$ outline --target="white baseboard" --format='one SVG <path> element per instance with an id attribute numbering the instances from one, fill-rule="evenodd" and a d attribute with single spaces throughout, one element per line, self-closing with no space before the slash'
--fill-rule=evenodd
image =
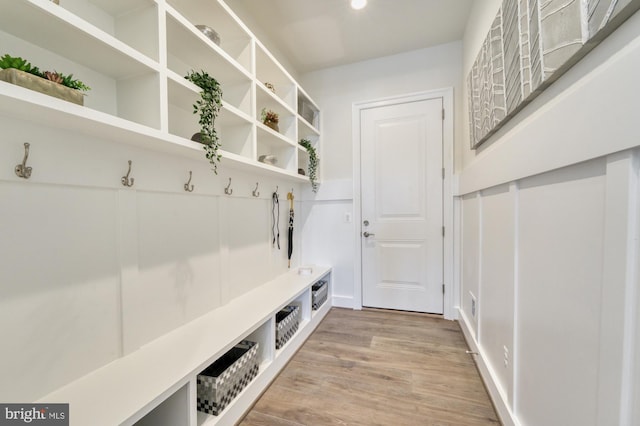
<path id="1" fill-rule="evenodd" d="M 332 306 L 335 307 L 343 308 L 356 309 L 355 305 L 354 304 L 354 298 L 351 296 L 345 296 L 333 295 L 332 298 Z"/>
<path id="2" fill-rule="evenodd" d="M 474 337 L 465 313 L 459 308 L 459 322 L 466 341 L 471 351 L 475 352 L 479 355 L 474 355 L 475 361 L 486 388 L 493 403 L 499 417 L 504 426 L 522 426 L 511 409 L 505 396 L 500 391 L 491 367 L 486 361 L 484 354 Z"/>

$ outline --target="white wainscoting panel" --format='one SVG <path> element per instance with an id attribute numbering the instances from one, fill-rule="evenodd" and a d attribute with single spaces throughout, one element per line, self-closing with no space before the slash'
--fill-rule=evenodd
<path id="1" fill-rule="evenodd" d="M 270 204 L 265 200 L 255 200 L 230 196 L 221 200 L 223 211 L 222 221 L 225 225 L 223 244 L 228 247 L 228 252 L 222 259 L 227 274 L 225 282 L 227 289 L 227 299 L 223 299 L 225 303 L 249 291 L 259 284 L 274 277 L 266 275 L 264 271 L 270 271 Z M 286 229 L 281 226 L 281 243 L 286 253 Z M 283 198 L 282 204 L 286 206 L 286 192 Z M 284 211 L 284 206 L 281 211 L 281 216 Z"/>
<path id="2" fill-rule="evenodd" d="M 350 215 L 353 219 L 353 200 L 338 200 L 336 201 L 306 201 L 302 203 L 302 213 L 299 223 L 305 238 L 302 242 L 302 263 L 328 264 L 332 265 L 332 278 L 334 305 L 351 308 L 361 306 L 361 300 L 354 300 L 354 269 L 359 266 L 355 265 L 354 255 L 355 251 L 354 226 L 360 228 L 359 224 L 346 221 L 345 215 Z"/>
<path id="3" fill-rule="evenodd" d="M 516 357 L 518 367 L 516 373 L 517 392 L 515 404 L 516 414 L 525 424 L 540 425 L 595 425 L 597 401 L 600 309 L 600 297 L 602 289 L 604 204 L 605 200 L 605 162 L 601 159 L 526 179 L 520 183 L 518 228 L 519 288 L 516 308 L 518 317 Z"/>
<path id="4" fill-rule="evenodd" d="M 633 353 L 632 360 L 633 369 L 630 376 L 631 384 L 631 394 L 627 396 L 631 409 L 630 417 L 633 419 L 640 419 L 640 261 L 636 260 L 635 266 L 633 266 L 631 279 L 635 286 L 636 292 L 634 300 L 635 314 L 635 322 L 632 323 L 635 328 L 635 333 L 631 334 L 634 341 L 630 346 Z M 635 251 L 636 259 L 640 258 L 640 153 L 636 149 L 633 173 L 635 180 L 635 208 L 636 213 L 635 236 L 632 246 Z"/>
<path id="5" fill-rule="evenodd" d="M 462 241 L 461 280 L 461 301 L 462 311 L 470 322 L 469 326 L 477 340 L 478 329 L 477 325 L 478 311 L 480 307 L 479 291 L 480 287 L 480 243 L 481 239 L 480 216 L 480 198 L 475 194 L 462 197 Z M 475 316 L 472 307 L 472 301 L 475 297 L 476 303 Z"/>
<path id="6" fill-rule="evenodd" d="M 514 351 L 513 336 L 514 319 L 515 261 L 515 190 L 511 191 L 509 186 L 504 185 L 482 191 L 481 272 L 481 309 L 479 313 L 479 342 L 484 351 L 488 362 L 495 373 L 499 388 L 512 404 L 513 400 L 513 355 Z"/>
<path id="7" fill-rule="evenodd" d="M 1 388 L 0 400 L 6 402 L 21 402 L 35 400 L 60 386 L 117 358 L 121 353 L 119 282 L 119 269 L 117 253 L 117 193 L 112 190 L 102 190 L 0 181 L 0 244 L 2 251 L 0 258 L 0 336 L 2 342 L 2 361 L 0 365 L 0 382 L 12 384 Z"/>
<path id="8" fill-rule="evenodd" d="M 123 301 L 125 340 L 127 347 L 135 348 L 220 306 L 220 270 L 218 224 L 218 197 L 168 193 L 138 192 L 136 208 L 138 221 L 138 280 L 126 284 L 123 289 Z"/>

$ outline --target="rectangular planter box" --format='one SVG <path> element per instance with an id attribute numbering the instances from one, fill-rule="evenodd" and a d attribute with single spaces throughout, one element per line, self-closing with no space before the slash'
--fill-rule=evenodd
<path id="1" fill-rule="evenodd" d="M 295 334 L 298 329 L 300 320 L 301 309 L 299 305 L 288 305 L 276 314 L 276 349 L 279 349 L 284 346 L 289 339 Z"/>
<path id="2" fill-rule="evenodd" d="M 51 96 L 83 106 L 84 99 L 84 95 L 79 91 L 48 80 L 26 72 L 11 68 L 0 70 L 0 80 Z"/>
<path id="3" fill-rule="evenodd" d="M 241 392 L 251 380 L 257 376 L 259 369 L 258 350 L 259 344 L 255 342 L 244 340 L 231 349 L 197 376 L 197 409 L 208 414 L 217 415 Z"/>
<path id="4" fill-rule="evenodd" d="M 328 295 L 328 285 L 327 281 L 318 281 L 312 285 L 312 309 L 317 310 L 326 302 Z"/>

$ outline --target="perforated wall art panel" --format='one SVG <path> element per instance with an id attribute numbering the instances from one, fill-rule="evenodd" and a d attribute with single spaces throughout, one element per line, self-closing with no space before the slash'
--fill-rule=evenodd
<path id="1" fill-rule="evenodd" d="M 476 148 L 494 133 L 515 114 L 578 61 L 623 22 L 640 8 L 640 0 L 504 0 L 481 47 L 467 78 L 469 103 L 470 142 L 472 148 Z"/>

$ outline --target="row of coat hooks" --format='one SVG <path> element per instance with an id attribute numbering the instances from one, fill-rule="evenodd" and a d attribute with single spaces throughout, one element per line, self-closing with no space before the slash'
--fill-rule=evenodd
<path id="1" fill-rule="evenodd" d="M 121 178 L 122 185 L 128 187 L 132 187 L 134 183 L 134 178 L 130 178 L 129 176 L 131 172 L 132 161 L 128 159 L 128 170 L 126 175 Z M 194 192 L 194 184 L 191 184 L 192 178 L 192 171 L 189 171 L 189 177 L 188 181 L 184 185 L 184 190 L 187 192 Z M 233 189 L 231 188 L 232 180 L 231 176 L 228 181 L 228 185 L 224 189 L 224 193 L 227 195 L 233 195 Z M 259 182 L 256 182 L 255 189 L 252 190 L 251 195 L 256 198 L 260 197 L 259 186 Z M 288 199 L 293 200 L 293 187 L 288 195 Z M 276 186 L 276 191 L 273 193 L 277 194 L 279 186 Z"/>
<path id="2" fill-rule="evenodd" d="M 22 163 L 15 166 L 15 172 L 17 176 L 26 179 L 30 179 L 32 172 L 32 167 L 26 165 L 29 156 L 30 144 L 28 143 L 24 143 L 24 147 L 25 151 Z M 133 187 L 135 182 L 135 177 L 130 177 L 132 169 L 132 161 L 128 159 L 128 169 L 126 175 L 122 176 L 121 180 L 121 184 L 126 187 Z M 192 171 L 189 171 L 189 178 L 183 187 L 185 192 L 193 192 L 195 187 L 191 182 L 193 176 Z M 224 189 L 224 193 L 227 195 L 232 195 L 234 190 L 230 187 L 233 179 L 229 178 L 228 184 Z M 256 187 L 252 190 L 251 195 L 256 198 L 260 196 L 259 187 L 259 182 L 256 182 Z M 288 195 L 288 199 L 293 200 L 293 187 Z M 278 194 L 278 187 L 277 185 L 274 194 Z"/>

